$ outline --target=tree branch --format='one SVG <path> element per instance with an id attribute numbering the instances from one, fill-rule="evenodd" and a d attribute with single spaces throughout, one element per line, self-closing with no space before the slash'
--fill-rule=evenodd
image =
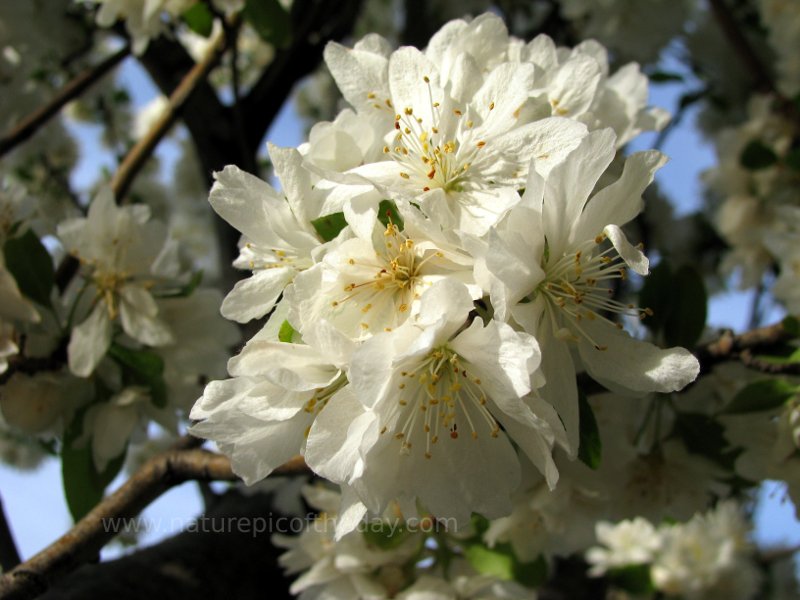
<path id="1" fill-rule="evenodd" d="M 186 101 L 181 117 L 191 135 L 204 171 L 206 182 L 210 186 L 213 181 L 211 175 L 212 171 L 222 169 L 226 164 L 238 163 L 238 150 L 231 135 L 233 125 L 230 109 L 221 103 L 214 89 L 208 81 L 204 80 L 198 82 L 192 94 Z M 179 87 L 185 74 L 196 65 L 181 45 L 162 36 L 151 41 L 145 54 L 138 59 L 163 94 L 169 96 Z"/>
<path id="2" fill-rule="evenodd" d="M 198 84 L 203 81 L 211 70 L 217 63 L 224 51 L 226 39 L 224 34 L 220 33 L 212 42 L 205 55 L 186 75 L 170 96 L 168 105 L 161 116 L 148 132 L 128 153 L 112 179 L 111 186 L 119 202 L 124 197 L 136 175 L 146 162 L 158 144 L 175 122 L 181 109 Z"/>
<path id="3" fill-rule="evenodd" d="M 0 578 L 0 597 L 7 599 L 21 599 L 32 598 L 48 589 L 54 581 L 86 562 L 94 559 L 102 547 L 115 536 L 114 523 L 126 518 L 132 518 L 159 496 L 169 489 L 189 480 L 208 481 L 212 480 L 235 481 L 239 478 L 233 473 L 228 457 L 195 448 L 184 448 L 189 442 L 182 440 L 183 447 L 170 450 L 154 457 L 147 462 L 116 491 L 104 499 L 96 506 L 68 532 L 45 549 Z M 307 469 L 301 457 L 297 457 L 274 471 L 274 474 L 289 474 L 303 472 Z"/>
<path id="4" fill-rule="evenodd" d="M 309 0 L 305 2 L 295 2 L 292 7 L 293 28 L 291 45 L 286 49 L 278 50 L 271 64 L 253 86 L 241 105 L 247 125 L 247 140 L 250 151 L 255 155 L 267 130 L 288 97 L 295 83 L 315 69 L 321 60 L 324 47 L 329 41 L 343 38 L 352 28 L 360 7 L 360 0 L 349 0 L 340 4 L 335 11 L 331 11 L 329 3 L 323 0 Z"/>
<path id="5" fill-rule="evenodd" d="M 787 330 L 781 322 L 772 325 L 755 329 L 735 336 L 731 331 L 725 331 L 718 340 L 696 348 L 694 353 L 701 365 L 701 372 L 709 372 L 714 365 L 723 362 L 733 360 L 741 360 L 745 365 L 764 370 L 754 365 L 764 362 L 756 359 L 750 359 L 751 364 L 747 364 L 748 357 L 752 357 L 753 352 L 759 350 L 763 351 L 786 342 L 794 338 L 793 334 Z"/>
<path id="6" fill-rule="evenodd" d="M 21 562 L 18 550 L 6 517 L 5 511 L 3 507 L 2 501 L 0 501 L 0 566 L 4 571 L 8 571 L 14 568 Z"/>
<path id="7" fill-rule="evenodd" d="M 304 522 L 301 517 L 288 517 L 275 510 L 272 496 L 264 494 L 245 494 L 232 490 L 222 495 L 204 515 L 186 525 L 183 532 L 152 546 L 138 550 L 119 559 L 84 565 L 55 584 L 40 600 L 83 600 L 87 598 L 113 598 L 117 600 L 140 600 L 144 598 L 169 598 L 173 600 L 252 600 L 293 598 L 288 589 L 292 580 L 284 575 L 277 559 L 284 551 L 270 543 L 274 532 L 288 533 L 297 529 L 292 525 Z"/>
<path id="8" fill-rule="evenodd" d="M 120 63 L 130 53 L 130 44 L 125 44 L 121 49 L 107 58 L 97 65 L 88 68 L 65 85 L 51 101 L 28 115 L 8 133 L 0 139 L 0 156 L 2 156 L 19 144 L 29 138 L 52 117 L 59 112 L 64 105 L 78 97 L 82 93 Z"/>

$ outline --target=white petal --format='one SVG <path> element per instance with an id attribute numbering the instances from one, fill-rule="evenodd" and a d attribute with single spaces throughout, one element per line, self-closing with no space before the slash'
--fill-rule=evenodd
<path id="1" fill-rule="evenodd" d="M 559 477 L 559 473 L 552 457 L 552 436 L 549 441 L 544 435 L 549 431 L 545 428 L 533 429 L 500 413 L 498 418 L 507 433 L 519 446 L 534 465 L 545 476 L 549 489 L 554 489 Z"/>
<path id="2" fill-rule="evenodd" d="M 281 183 L 282 190 L 293 213 L 299 222 L 306 223 L 320 215 L 310 214 L 308 209 L 311 203 L 312 187 L 310 173 L 303 166 L 303 156 L 294 148 L 282 148 L 268 143 L 268 151 L 276 174 Z"/>
<path id="3" fill-rule="evenodd" d="M 640 275 L 644 276 L 648 274 L 649 270 L 649 261 L 642 251 L 630 244 L 622 230 L 617 225 L 609 225 L 604 228 L 604 232 L 609 239 L 619 255 L 631 269 Z"/>
<path id="4" fill-rule="evenodd" d="M 153 346 L 161 346 L 175 342 L 170 328 L 157 316 L 158 308 L 150 293 L 142 287 L 130 284 L 121 288 L 119 305 L 120 311 L 120 317 L 124 331 L 133 338 L 145 344 Z"/>
<path id="5" fill-rule="evenodd" d="M 543 224 L 551 255 L 560 256 L 564 253 L 572 230 L 575 226 L 597 181 L 613 159 L 615 154 L 614 132 L 610 128 L 589 133 L 563 163 L 556 166 L 550 173 L 546 181 L 542 213 Z"/>
<path id="6" fill-rule="evenodd" d="M 280 268 L 257 270 L 251 277 L 238 281 L 222 302 L 221 313 L 225 318 L 242 323 L 265 316 L 274 306 L 276 301 L 287 285 L 291 282 L 297 271 L 291 267 L 278 267 Z"/>
<path id="7" fill-rule="evenodd" d="M 313 418 L 302 410 L 294 418 L 284 421 L 268 423 L 243 414 L 230 413 L 226 415 L 224 420 L 208 419 L 194 425 L 188 430 L 194 435 L 215 441 L 223 452 L 230 457 L 233 471 L 242 478 L 247 485 L 251 485 L 269 475 L 273 470 L 301 452 L 305 440 L 304 433 Z"/>
<path id="8" fill-rule="evenodd" d="M 305 457 L 308 465 L 319 475 L 337 483 L 345 483 L 355 476 L 359 476 L 363 470 L 360 448 L 366 436 L 372 431 L 371 437 L 376 437 L 378 429 L 375 414 L 367 411 L 361 403 L 357 400 L 350 387 L 346 387 L 334 395 L 324 409 L 317 416 L 308 435 Z"/>
<path id="9" fill-rule="evenodd" d="M 547 325 L 539 329 L 539 340 L 542 345 L 542 369 L 546 383 L 543 388 L 539 390 L 540 395 L 553 406 L 560 416 L 567 434 L 567 449 L 570 455 L 574 457 L 577 452 L 579 444 L 579 415 L 578 392 L 576 381 L 574 364 L 570 351 L 566 342 L 554 337 L 551 326 Z"/>
<path id="10" fill-rule="evenodd" d="M 329 42 L 326 46 L 324 52 L 324 59 L 339 89 L 346 100 L 355 108 L 369 110 L 374 103 L 383 103 L 388 96 L 388 66 L 389 62 L 386 57 L 381 54 L 364 50 L 349 49 L 335 42 Z M 368 94 L 376 94 L 376 99 L 369 98 Z"/>
<path id="11" fill-rule="evenodd" d="M 389 63 L 389 83 L 395 110 L 400 114 L 407 108 L 413 109 L 415 118 L 422 118 L 421 126 L 423 130 L 429 130 L 433 127 L 439 125 L 439 119 L 435 112 L 434 103 L 443 103 L 443 94 L 439 84 L 439 76 L 436 67 L 418 49 L 411 47 L 402 47 L 392 54 Z M 424 82 L 427 76 L 429 83 Z"/>
<path id="12" fill-rule="evenodd" d="M 554 166 L 562 162 L 569 153 L 576 148 L 587 132 L 586 126 L 573 120 L 557 117 L 549 117 L 512 130 L 491 142 L 497 151 L 510 156 L 517 156 L 519 161 L 523 162 L 532 161 L 530 166 L 545 178 Z"/>
<path id="13" fill-rule="evenodd" d="M 492 387 L 492 397 L 502 409 L 506 409 L 506 400 L 516 400 L 531 391 L 530 375 L 539 365 L 541 356 L 536 339 L 526 333 L 516 332 L 507 324 L 491 321 L 484 327 L 478 318 L 469 327 L 458 335 L 450 344 L 454 351 L 469 361 L 481 374 L 480 378 L 484 381 L 483 385 Z M 515 406 L 516 402 L 508 405 Z"/>
<path id="14" fill-rule="evenodd" d="M 105 303 L 101 301 L 96 304 L 92 312 L 84 322 L 73 328 L 68 348 L 68 360 L 71 372 L 80 377 L 88 377 L 93 371 L 107 351 L 111 343 L 112 329 L 107 307 Z"/>
<path id="15" fill-rule="evenodd" d="M 446 278 L 437 282 L 422 295 L 417 321 L 421 325 L 428 325 L 438 322 L 445 316 L 448 321 L 460 324 L 466 320 L 468 314 L 474 307 L 472 299 L 466 286 L 462 283 Z"/>
<path id="16" fill-rule="evenodd" d="M 573 233 L 572 240 L 579 242 L 593 238 L 599 234 L 606 225 L 613 224 L 621 226 L 633 219 L 640 213 L 643 205 L 641 196 L 646 187 L 652 182 L 655 172 L 666 163 L 668 157 L 655 150 L 636 153 L 628 157 L 625 163 L 622 176 L 614 183 L 599 191 L 587 204 Z"/>
<path id="17" fill-rule="evenodd" d="M 205 388 L 202 396 L 196 402 L 190 412 L 190 419 L 195 420 L 199 420 L 207 418 L 225 404 L 229 402 L 233 403 L 246 395 L 249 390 L 254 386 L 250 379 L 242 377 L 238 377 L 230 379 L 210 382 Z"/>
<path id="18" fill-rule="evenodd" d="M 283 198 L 267 183 L 233 165 L 228 165 L 222 171 L 214 173 L 215 182 L 209 194 L 209 202 L 217 213 L 235 228 L 253 241 L 269 247 L 273 243 L 272 230 L 270 223 L 271 214 L 267 214 L 267 200 L 271 199 L 275 203 L 285 204 Z"/>
<path id="19" fill-rule="evenodd" d="M 139 421 L 139 414 L 137 408 L 130 406 L 119 407 L 109 403 L 98 405 L 93 417 L 92 434 L 92 450 L 95 467 L 101 472 L 105 469 L 109 461 L 117 457 L 124 451 L 129 438 Z"/>
<path id="20" fill-rule="evenodd" d="M 598 350 L 589 342 L 581 338 L 579 344 L 579 352 L 589 374 L 601 381 L 609 381 L 634 392 L 661 392 L 666 393 L 680 390 L 695 379 L 699 372 L 699 362 L 688 350 L 678 347 L 662 349 L 652 344 L 632 338 L 628 334 L 605 322 L 584 320 L 582 326 L 597 344 L 608 349 Z"/>
<path id="21" fill-rule="evenodd" d="M 601 76 L 600 68 L 596 59 L 583 55 L 575 55 L 560 67 L 547 89 L 549 98 L 554 105 L 554 110 L 560 115 L 574 117 L 583 113 L 588 109 L 594 99 Z"/>
<path id="22" fill-rule="evenodd" d="M 338 541 L 346 534 L 356 529 L 363 520 L 367 512 L 367 508 L 358 498 L 354 490 L 348 486 L 342 486 L 342 498 L 336 525 L 335 540 Z M 384 591 L 383 587 L 379 592 L 380 593 Z"/>

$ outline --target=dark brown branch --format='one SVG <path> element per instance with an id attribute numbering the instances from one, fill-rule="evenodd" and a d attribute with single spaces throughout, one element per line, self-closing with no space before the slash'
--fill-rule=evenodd
<path id="1" fill-rule="evenodd" d="M 225 38 L 224 34 L 219 34 L 211 44 L 205 56 L 186 75 L 170 96 L 168 105 L 161 116 L 146 135 L 130 150 L 115 174 L 111 182 L 112 188 L 118 201 L 122 199 L 128 190 L 136 175 L 150 157 L 155 148 L 176 121 L 181 110 L 189 97 L 200 82 L 204 81 L 211 69 L 216 65 L 225 49 Z"/>
<path id="2" fill-rule="evenodd" d="M 788 341 L 794 337 L 781 323 L 755 329 L 735 336 L 731 331 L 725 331 L 718 340 L 695 349 L 695 353 L 700 363 L 702 372 L 709 372 L 714 365 L 723 362 L 733 360 L 739 360 L 748 366 L 756 367 L 753 361 L 757 361 L 760 367 L 763 362 L 753 358 L 753 352 L 768 350 Z M 746 364 L 749 359 L 752 364 Z"/>
<path id="3" fill-rule="evenodd" d="M 232 470 L 228 457 L 195 448 L 171 449 L 151 459 L 146 463 L 116 491 L 98 504 L 68 532 L 48 547 L 0 578 L 0 595 L 4 600 L 33 598 L 47 590 L 54 581 L 86 562 L 96 558 L 100 550 L 116 534 L 109 525 L 119 519 L 132 518 L 168 489 L 190 480 L 211 480 L 234 481 L 238 479 Z M 307 469 L 300 456 L 275 471 L 275 475 L 303 472 Z M 190 443 L 182 440 L 184 446 Z"/>
<path id="4" fill-rule="evenodd" d="M 4 508 L 0 499 L 0 566 L 4 571 L 8 571 L 14 568 L 21 562 L 18 550 L 14 538 L 7 520 Z"/>
<path id="5" fill-rule="evenodd" d="M 292 7 L 293 28 L 291 45 L 285 49 L 278 50 L 272 62 L 252 88 L 242 104 L 247 131 L 248 148 L 255 155 L 268 128 L 291 92 L 295 83 L 314 70 L 321 61 L 324 48 L 329 41 L 341 39 L 351 31 L 360 7 L 360 0 L 348 0 L 337 5 L 336 10 L 332 12 L 330 3 L 323 0 L 296 1 Z"/>
<path id="6" fill-rule="evenodd" d="M 108 57 L 96 66 L 90 67 L 66 84 L 51 101 L 27 116 L 0 140 L 0 157 L 20 143 L 28 139 L 43 125 L 51 118 L 60 111 L 63 106 L 77 97 L 121 62 L 130 53 L 130 47 L 127 43 L 123 48 Z"/>
<path id="7" fill-rule="evenodd" d="M 155 545 L 140 549 L 119 559 L 84 565 L 55 584 L 40 600 L 84 600 L 88 598 L 112 598 L 116 600 L 139 600 L 143 598 L 168 598 L 172 600 L 252 600 L 292 598 L 288 590 L 291 580 L 284 575 L 277 558 L 284 552 L 270 542 L 275 532 L 290 533 L 292 520 L 275 509 L 272 496 L 263 494 L 244 494 L 231 490 L 220 496 L 202 516 L 186 524 L 184 531 Z"/>
<path id="8" fill-rule="evenodd" d="M 739 359 L 743 365 L 751 369 L 760 371 L 764 373 L 779 375 L 800 375 L 800 362 L 788 363 L 775 363 L 763 360 L 753 354 L 751 350 L 746 349 L 739 352 Z"/>
<path id="9" fill-rule="evenodd" d="M 233 143 L 231 110 L 221 103 L 213 87 L 208 80 L 198 82 L 192 94 L 187 99 L 180 117 L 188 129 L 198 153 L 204 172 L 206 183 L 210 186 L 213 181 L 211 175 L 212 171 L 221 169 L 227 164 L 239 162 L 237 146 Z M 181 45 L 162 36 L 150 42 L 147 52 L 140 58 L 141 63 L 160 90 L 164 95 L 169 96 L 179 87 L 185 75 L 194 67 L 195 63 Z"/>

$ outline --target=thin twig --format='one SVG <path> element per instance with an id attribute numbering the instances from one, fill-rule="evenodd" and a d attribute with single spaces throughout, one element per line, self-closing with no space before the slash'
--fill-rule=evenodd
<path id="1" fill-rule="evenodd" d="M 217 63 L 225 49 L 225 36 L 221 31 L 212 41 L 203 59 L 190 70 L 170 96 L 167 107 L 145 136 L 130 150 L 116 172 L 111 183 L 112 188 L 118 201 L 124 197 L 137 174 L 147 161 L 158 144 L 176 121 L 182 107 L 197 85 L 204 80 L 210 71 Z"/>
<path id="2" fill-rule="evenodd" d="M 4 571 L 8 571 L 16 567 L 21 562 L 19 553 L 9 525 L 7 519 L 3 505 L 0 499 L 0 566 Z"/>
<path id="3" fill-rule="evenodd" d="M 104 499 L 96 506 L 68 532 L 49 546 L 0 578 L 0 595 L 4 600 L 33 598 L 47 590 L 54 581 L 95 557 L 103 546 L 114 537 L 124 519 L 132 518 L 168 489 L 190 480 L 209 481 L 215 480 L 235 481 L 239 478 L 233 473 L 229 459 L 225 456 L 196 448 L 184 449 L 172 449 L 149 460 L 116 491 Z M 273 474 L 291 474 L 305 472 L 307 468 L 302 458 L 298 456 L 275 470 Z"/>
<path id="4" fill-rule="evenodd" d="M 751 330 L 736 336 L 731 331 L 725 331 L 718 340 L 695 349 L 695 353 L 700 363 L 702 372 L 708 372 L 715 365 L 721 362 L 733 360 L 741 360 L 744 364 L 754 351 L 767 349 L 776 346 L 793 339 L 792 333 L 786 330 L 781 322 L 772 325 Z M 755 361 L 747 365 L 756 368 Z M 764 361 L 756 361 L 760 364 Z"/>
<path id="5" fill-rule="evenodd" d="M 761 305 L 766 291 L 763 279 L 762 279 L 755 288 L 751 306 L 750 314 L 748 322 L 748 330 L 752 330 L 758 327 L 762 322 L 762 309 Z"/>
<path id="6" fill-rule="evenodd" d="M 31 113 L 26 117 L 9 132 L 0 139 L 0 156 L 2 156 L 17 145 L 30 137 L 66 104 L 76 98 L 88 88 L 121 62 L 130 53 L 130 46 L 127 44 L 98 64 L 85 70 L 65 85 L 50 102 Z"/>

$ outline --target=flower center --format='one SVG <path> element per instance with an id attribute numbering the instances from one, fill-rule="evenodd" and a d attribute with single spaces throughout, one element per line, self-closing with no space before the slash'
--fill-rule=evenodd
<path id="1" fill-rule="evenodd" d="M 383 247 L 376 251 L 374 256 L 367 259 L 354 257 L 345 258 L 344 275 L 346 282 L 349 277 L 353 279 L 342 287 L 346 295 L 331 302 L 332 307 L 336 308 L 350 302 L 360 307 L 360 311 L 365 315 L 376 312 L 385 307 L 387 303 L 391 305 L 391 312 L 402 315 L 409 310 L 411 302 L 419 297 L 417 289 L 422 268 L 432 259 L 443 256 L 441 252 L 432 252 L 422 258 L 415 249 L 414 241 L 406 236 L 394 223 L 390 222 L 386 227 L 383 238 Z M 362 329 L 369 329 L 369 321 L 361 322 Z"/>
<path id="2" fill-rule="evenodd" d="M 115 319 L 118 313 L 117 298 L 119 289 L 128 281 L 129 277 L 126 273 L 122 273 L 114 271 L 106 271 L 96 270 L 92 275 L 92 281 L 96 288 L 96 297 L 101 298 L 105 301 L 109 314 L 110 319 Z"/>
<path id="3" fill-rule="evenodd" d="M 401 442 L 401 453 L 409 454 L 412 447 L 412 438 L 420 425 L 425 441 L 425 458 L 431 459 L 433 447 L 443 434 L 454 440 L 462 434 L 469 434 L 473 440 L 479 439 L 479 430 L 487 432 L 491 438 L 496 438 L 500 431 L 498 424 L 486 406 L 487 398 L 481 387 L 481 380 L 469 372 L 469 364 L 445 345 L 433 350 L 410 371 L 401 371 L 400 381 L 397 385 L 398 398 L 388 417 L 388 422 L 396 418 L 398 424 L 402 423 L 394 437 Z M 389 426 L 383 426 L 380 434 L 385 434 Z"/>
<path id="4" fill-rule="evenodd" d="M 456 108 L 452 109 L 453 118 L 444 114 L 440 102 L 434 100 L 429 78 L 425 76 L 423 80 L 428 92 L 429 106 L 425 107 L 431 116 L 432 121 L 429 125 L 420 117 L 415 115 L 415 107 L 408 106 L 395 115 L 394 127 L 396 131 L 392 144 L 384 146 L 383 152 L 404 168 L 399 177 L 410 182 L 425 192 L 435 188 L 441 188 L 446 192 L 463 190 L 471 166 L 478 158 L 479 152 L 487 145 L 485 140 L 469 141 L 465 140 L 464 132 L 472 129 L 475 122 L 465 116 L 463 110 Z M 384 108 L 376 103 L 377 108 Z"/>
<path id="5" fill-rule="evenodd" d="M 623 328 L 622 324 L 608 318 L 605 314 L 614 314 L 632 316 L 642 319 L 653 314 L 650 308 L 639 308 L 632 304 L 626 304 L 613 299 L 614 290 L 608 284 L 616 280 L 623 281 L 628 277 L 625 264 L 613 246 L 599 253 L 595 253 L 595 248 L 606 240 L 605 235 L 600 235 L 593 241 L 587 242 L 572 254 L 566 254 L 552 264 L 545 264 L 546 276 L 535 292 L 543 294 L 551 310 L 547 311 L 552 321 L 553 329 L 557 337 L 577 341 L 580 336 L 586 339 L 598 350 L 605 350 L 606 346 L 596 343 L 580 324 L 584 319 L 593 320 L 602 319 L 619 329 Z M 548 262 L 547 251 L 544 263 Z"/>

